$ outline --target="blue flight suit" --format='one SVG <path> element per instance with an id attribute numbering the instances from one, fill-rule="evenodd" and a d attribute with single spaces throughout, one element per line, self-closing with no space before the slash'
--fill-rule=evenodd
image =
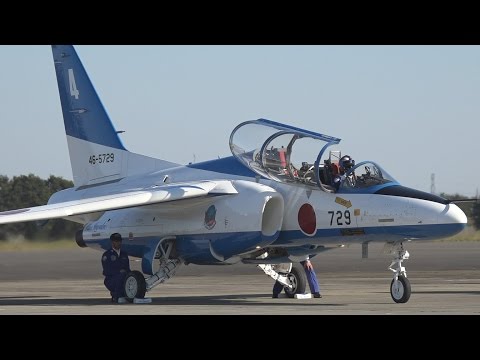
<path id="1" fill-rule="evenodd" d="M 333 177 L 332 181 L 332 185 L 335 189 L 335 191 L 338 191 L 340 185 L 342 180 L 342 176 L 341 175 L 337 175 Z"/>
<path id="2" fill-rule="evenodd" d="M 306 269 L 305 264 L 306 260 L 300 262 L 305 271 L 308 283 L 312 294 L 320 294 L 320 289 L 319 284 L 317 280 L 316 274 L 312 266 L 312 269 Z M 283 285 L 277 281 L 276 281 L 273 288 L 273 297 L 278 297 L 278 296 L 284 288 L 284 285 Z"/>
<path id="3" fill-rule="evenodd" d="M 128 272 L 131 272 L 130 267 L 128 254 L 120 249 L 120 253 L 119 257 L 117 253 L 113 248 L 103 253 L 102 258 L 103 275 L 105 276 L 104 284 L 109 291 L 112 297 L 112 300 L 116 301 L 119 297 L 123 297 L 125 295 L 123 286 L 125 278 Z"/>

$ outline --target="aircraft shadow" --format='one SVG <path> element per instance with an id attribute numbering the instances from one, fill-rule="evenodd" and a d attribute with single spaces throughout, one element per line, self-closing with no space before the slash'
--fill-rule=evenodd
<path id="1" fill-rule="evenodd" d="M 479 291 L 471 290 L 425 290 L 423 291 L 413 291 L 411 292 L 412 296 L 416 294 L 444 294 L 475 295 L 480 295 L 480 289 Z M 389 294 L 389 292 L 387 291 L 375 291 L 377 292 L 372 292 L 370 293 L 383 294 Z"/>
<path id="2" fill-rule="evenodd" d="M 254 295 L 232 295 L 210 296 L 175 297 L 166 297 L 152 298 L 153 304 L 158 305 L 174 306 L 177 305 L 218 305 L 269 306 L 292 306 L 293 304 L 296 306 L 310 306 L 315 305 L 344 306 L 344 304 L 339 304 L 327 303 L 319 299 L 308 299 L 302 300 L 292 299 L 284 297 L 276 299 L 271 298 L 271 294 L 256 294 Z M 251 301 L 257 299 L 260 301 Z M 268 300 L 265 302 L 265 297 Z"/>
<path id="3" fill-rule="evenodd" d="M 5 299 L 25 299 L 40 298 L 44 298 L 41 296 L 0 296 L 0 302 Z"/>
<path id="4" fill-rule="evenodd" d="M 455 294 L 474 295 L 480 295 L 480 291 L 476 291 L 464 290 L 465 291 L 459 290 L 434 290 L 430 291 L 417 291 L 413 292 L 412 290 L 412 295 L 415 294 Z"/>
<path id="5" fill-rule="evenodd" d="M 152 304 L 143 304 L 142 306 L 150 305 L 173 306 L 223 305 L 233 306 L 237 305 L 248 306 L 304 306 L 345 306 L 345 304 L 336 304 L 323 302 L 322 299 L 313 299 L 299 300 L 286 298 L 272 299 L 270 294 L 251 294 L 247 295 L 213 295 L 162 297 L 152 297 Z M 128 306 L 131 304 L 112 304 L 109 298 L 58 298 L 32 297 L 20 296 L 18 297 L 12 296 L 0 297 L 0 306 L 46 306 L 50 305 L 73 306 L 79 305 L 86 306 Z M 268 297 L 268 301 L 264 300 Z"/>

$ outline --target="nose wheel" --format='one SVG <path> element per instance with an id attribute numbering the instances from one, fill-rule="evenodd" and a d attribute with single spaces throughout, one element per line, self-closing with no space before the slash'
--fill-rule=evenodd
<path id="1" fill-rule="evenodd" d="M 390 265 L 389 270 L 393 271 L 394 275 L 390 287 L 390 293 L 393 300 L 397 303 L 405 303 L 409 300 L 411 293 L 411 288 L 409 280 L 407 278 L 406 270 L 404 266 L 402 266 L 402 262 L 408 259 L 409 255 L 408 251 L 404 250 L 403 243 L 399 243 L 401 244 L 394 250 L 394 259 Z"/>
<path id="2" fill-rule="evenodd" d="M 409 300 L 411 293 L 411 288 L 409 280 L 405 277 L 403 275 L 399 275 L 396 280 L 392 279 L 390 287 L 390 291 L 392 299 L 397 303 L 405 303 Z"/>

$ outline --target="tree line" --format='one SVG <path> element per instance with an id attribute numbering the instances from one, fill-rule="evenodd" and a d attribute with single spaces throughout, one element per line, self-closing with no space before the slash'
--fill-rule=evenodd
<path id="1" fill-rule="evenodd" d="M 44 205 L 47 203 L 51 195 L 56 192 L 68 188 L 73 187 L 73 182 L 62 178 L 51 175 L 48 179 L 44 180 L 37 176 L 30 174 L 28 176 L 24 175 L 16 176 L 11 179 L 4 175 L 0 175 L 0 211 L 5 211 L 15 209 Z M 0 225 L 0 240 L 6 240 L 11 237 L 23 236 L 27 240 L 56 240 L 66 238 L 73 239 L 76 231 L 82 228 L 81 224 L 61 219 L 54 219 L 47 221 L 34 221 Z"/>
<path id="2" fill-rule="evenodd" d="M 30 174 L 28 176 L 24 175 L 14 177 L 10 179 L 6 176 L 0 175 L 0 211 L 31 207 L 36 206 L 45 205 L 52 194 L 58 191 L 68 188 L 73 187 L 73 182 L 62 178 L 51 175 L 48 179 L 44 180 L 37 176 Z M 47 222 L 43 221 L 36 221 L 0 225 L 0 240 L 5 240 L 9 237 L 23 236 L 25 238 L 31 240 L 37 239 L 48 240 L 55 240 L 65 238 L 74 238 L 76 231 L 82 228 L 81 224 L 61 219 L 55 219 Z M 469 223 L 473 225 L 477 230 L 480 229 L 480 202 L 472 203 L 467 202 L 457 204 L 466 214 L 469 219 Z M 440 196 L 453 200 L 464 199 L 467 197 L 457 194 L 452 195 L 441 193 Z"/>
<path id="3" fill-rule="evenodd" d="M 466 215 L 468 219 L 468 224 L 474 226 L 476 230 L 480 230 L 480 202 L 479 201 L 475 202 L 467 202 L 455 203 L 462 209 Z M 452 194 L 454 195 L 444 193 L 440 193 L 440 196 L 451 200 L 455 200 L 468 199 L 468 197 L 458 194 Z"/>

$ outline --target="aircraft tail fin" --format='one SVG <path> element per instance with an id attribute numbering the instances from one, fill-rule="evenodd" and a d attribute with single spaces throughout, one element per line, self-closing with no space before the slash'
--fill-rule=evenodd
<path id="1" fill-rule="evenodd" d="M 118 180 L 126 176 L 144 173 L 178 165 L 168 162 L 129 152 L 125 149 L 87 74 L 73 46 L 61 45 L 52 45 L 52 50 L 66 133 L 75 187 Z"/>

